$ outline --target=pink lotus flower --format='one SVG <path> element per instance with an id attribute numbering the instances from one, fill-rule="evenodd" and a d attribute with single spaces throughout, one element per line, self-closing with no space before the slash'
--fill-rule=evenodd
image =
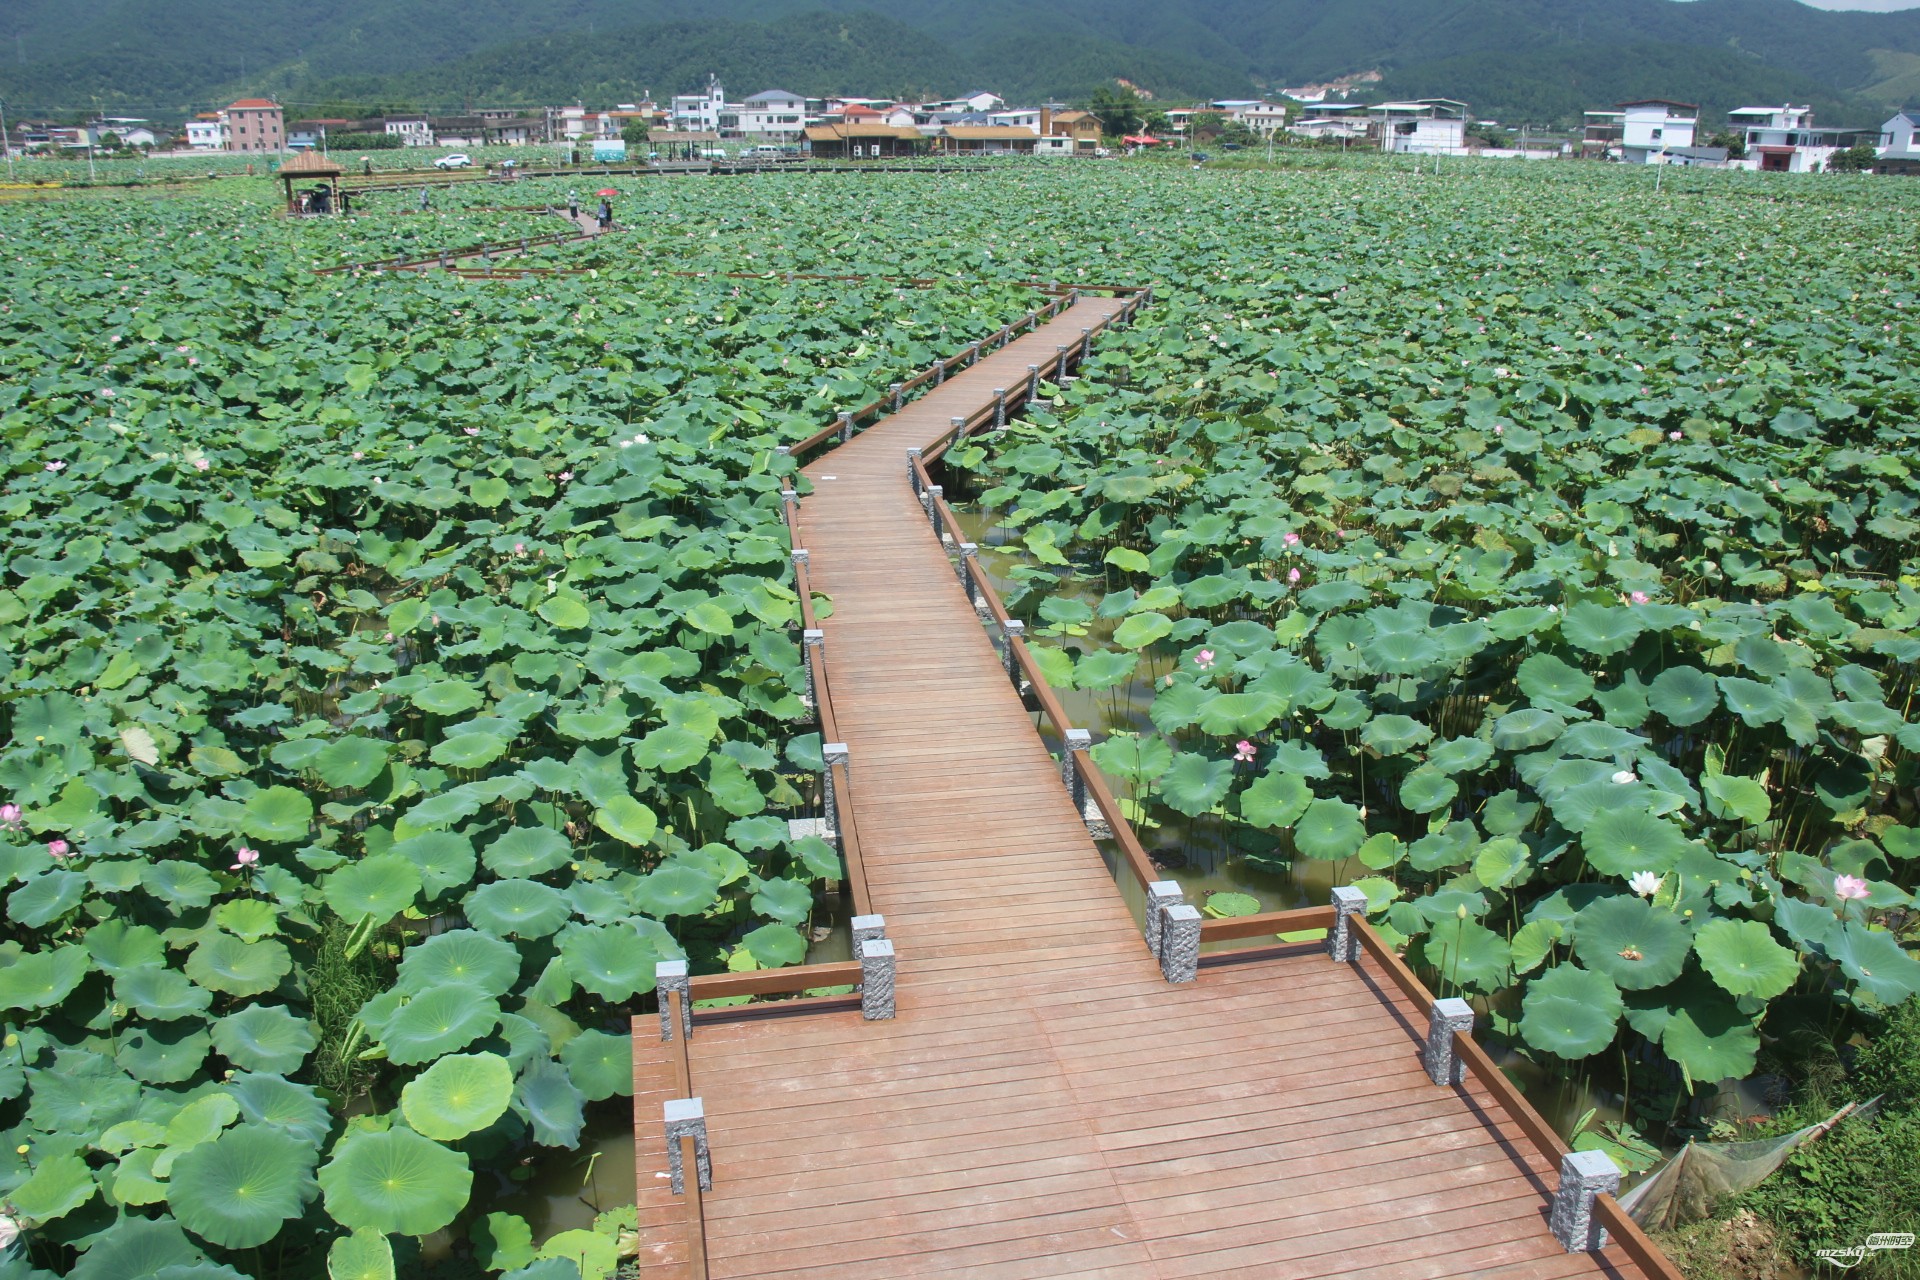
<path id="1" fill-rule="evenodd" d="M 480 433 L 480 429 L 476 427 L 469 427 L 464 429 L 467 436 L 478 436 Z"/>
<path id="2" fill-rule="evenodd" d="M 58 460 L 50 461 L 45 464 L 45 470 L 53 473 L 57 473 L 65 469 L 68 463 Z"/>
<path id="3" fill-rule="evenodd" d="M 233 871 L 239 871 L 258 864 L 260 856 L 257 851 L 246 847 L 240 847 L 235 854 L 235 861 L 229 868 Z"/>
<path id="4" fill-rule="evenodd" d="M 1669 440 L 1676 442 L 1680 441 L 1684 438 L 1682 431 L 1674 430 L 1669 433 Z"/>
<path id="5" fill-rule="evenodd" d="M 1234 760 L 1241 762 L 1251 762 L 1255 756 L 1255 749 L 1250 740 L 1242 739 L 1236 745 Z"/>
<path id="6" fill-rule="evenodd" d="M 569 482 L 574 478 L 574 474 L 569 470 L 559 473 L 557 478 L 562 482 Z"/>
<path id="7" fill-rule="evenodd" d="M 49 842 L 47 848 L 50 857 L 56 860 L 63 860 L 71 854 L 71 847 L 68 841 L 60 838 Z"/>
<path id="8" fill-rule="evenodd" d="M 187 354 L 190 349 L 189 345 L 178 345 L 176 349 L 179 354 Z"/>
<path id="9" fill-rule="evenodd" d="M 1215 653 L 1210 649 L 1203 649 L 1195 658 L 1196 665 L 1202 670 L 1209 670 L 1215 664 Z"/>
<path id="10" fill-rule="evenodd" d="M 1292 584 L 1296 584 L 1300 582 L 1302 577 L 1301 571 L 1297 568 L 1291 568 L 1288 573 L 1288 581 Z"/>
<path id="11" fill-rule="evenodd" d="M 199 459 L 194 462 L 195 471 L 204 472 L 210 470 L 210 464 L 208 460 L 204 459 Z"/>
<path id="12" fill-rule="evenodd" d="M 1504 434 L 1504 426 L 1501 424 L 1495 424 L 1492 428 L 1493 434 L 1500 436 Z"/>
<path id="13" fill-rule="evenodd" d="M 1870 896 L 1870 887 L 1863 878 L 1846 875 L 1838 875 L 1834 880 L 1834 895 L 1843 900 L 1863 900 Z"/>
<path id="14" fill-rule="evenodd" d="M 513 553 L 517 556 L 524 556 L 526 553 L 526 545 L 522 542 L 517 542 L 513 548 Z"/>
<path id="15" fill-rule="evenodd" d="M 1646 592 L 1637 590 L 1630 593 L 1630 601 L 1634 604 L 1645 604 L 1650 601 L 1650 597 Z"/>
<path id="16" fill-rule="evenodd" d="M 1284 545 L 1290 548 L 1300 546 L 1301 538 L 1297 533 L 1291 532 L 1284 534 L 1282 540 Z"/>
<path id="17" fill-rule="evenodd" d="M 22 812 L 19 806 L 13 803 L 8 803 L 0 806 L 0 828 L 11 831 L 19 831 L 22 827 Z"/>
<path id="18" fill-rule="evenodd" d="M 350 457 L 354 460 L 360 460 L 364 458 L 364 453 L 361 451 L 353 451 Z"/>

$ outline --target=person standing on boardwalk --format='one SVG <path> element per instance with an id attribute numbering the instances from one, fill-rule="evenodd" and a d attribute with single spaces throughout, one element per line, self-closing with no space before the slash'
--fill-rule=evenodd
<path id="1" fill-rule="evenodd" d="M 422 186 L 420 196 L 420 209 L 424 211 L 430 209 L 430 199 L 428 186 Z"/>
<path id="2" fill-rule="evenodd" d="M 599 230 L 604 233 L 610 229 L 612 218 L 612 211 L 609 201 L 603 197 L 600 201 L 597 214 L 597 218 Z"/>
<path id="3" fill-rule="evenodd" d="M 570 192 L 568 199 L 568 215 L 570 220 L 577 222 L 580 215 L 580 209 L 579 196 L 577 192 Z"/>

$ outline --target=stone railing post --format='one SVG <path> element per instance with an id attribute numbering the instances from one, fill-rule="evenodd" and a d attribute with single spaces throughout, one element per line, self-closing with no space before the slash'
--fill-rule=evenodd
<path id="1" fill-rule="evenodd" d="M 658 1002 L 662 1042 L 670 1042 L 674 1039 L 673 994 L 678 993 L 680 1000 L 680 1012 L 681 1034 L 690 1041 L 692 1033 L 692 1015 L 688 966 L 685 960 L 655 962 L 656 994 Z"/>
<path id="2" fill-rule="evenodd" d="M 1002 624 L 1005 666 L 1009 677 L 1017 691 L 1020 681 L 1020 670 L 1014 642 L 1024 636 L 1025 628 L 1024 622 L 1010 619 Z"/>
<path id="3" fill-rule="evenodd" d="M 1081 329 L 1082 339 L 1080 360 L 1083 365 L 1090 356 L 1093 331 L 1090 327 Z"/>
<path id="4" fill-rule="evenodd" d="M 922 495 L 922 501 L 929 523 L 936 535 L 941 534 L 938 505 L 943 496 L 943 485 L 927 485 Z"/>
<path id="5" fill-rule="evenodd" d="M 1554 1235 L 1568 1252 L 1596 1251 L 1606 1247 L 1609 1235 L 1593 1216 L 1594 1200 L 1599 1193 L 1616 1194 L 1621 1180 L 1621 1170 L 1601 1151 L 1574 1151 L 1562 1156 L 1560 1182 L 1550 1208 L 1549 1225 Z"/>
<path id="6" fill-rule="evenodd" d="M 1083 729 L 1069 728 L 1064 731 L 1064 749 L 1061 762 L 1062 778 L 1072 800 L 1077 815 L 1085 815 L 1087 796 L 1085 778 L 1078 766 L 1075 752 L 1088 749 L 1091 745 L 1091 732 Z"/>
<path id="7" fill-rule="evenodd" d="M 829 743 L 822 746 L 823 761 L 824 803 L 826 819 L 831 830 L 838 834 L 838 798 L 834 774 L 835 765 L 840 765 L 847 770 L 847 785 L 850 790 L 850 752 L 845 743 Z M 850 805 L 851 801 L 850 794 L 847 798 Z"/>
<path id="8" fill-rule="evenodd" d="M 1157 958 L 1161 952 L 1161 942 L 1164 929 L 1164 912 L 1170 907 L 1184 903 L 1184 891 L 1176 881 L 1155 881 L 1146 886 L 1146 896 L 1145 936 L 1150 953 Z"/>
<path id="9" fill-rule="evenodd" d="M 1197 980 L 1202 917 L 1198 909 L 1183 902 L 1166 908 L 1163 913 L 1161 945 L 1159 957 L 1164 978 L 1170 984 L 1190 983 Z"/>
<path id="10" fill-rule="evenodd" d="M 710 1191 L 712 1187 L 711 1158 L 702 1098 L 668 1099 L 662 1106 L 668 1152 L 670 1184 L 673 1195 L 685 1195 L 683 1141 L 691 1137 L 694 1144 L 697 1183 L 701 1191 Z"/>
<path id="11" fill-rule="evenodd" d="M 840 424 L 839 439 L 842 444 L 850 441 L 854 433 L 854 427 L 853 414 L 849 411 L 840 411 L 837 416 Z"/>
<path id="12" fill-rule="evenodd" d="M 891 383 L 889 389 L 891 401 L 891 411 L 897 413 L 902 409 L 904 394 L 904 384 L 900 382 Z"/>
<path id="13" fill-rule="evenodd" d="M 994 427 L 997 431 L 1006 428 L 1006 400 L 1007 392 L 1005 388 L 993 388 L 995 403 Z"/>
<path id="14" fill-rule="evenodd" d="M 884 916 L 877 914 L 854 916 L 850 922 L 853 954 L 859 955 L 863 944 L 868 941 L 883 939 L 885 935 L 885 925 Z"/>
<path id="15" fill-rule="evenodd" d="M 777 445 L 774 449 L 775 455 L 781 457 L 791 457 L 791 450 L 790 446 L 784 445 Z"/>
<path id="16" fill-rule="evenodd" d="M 906 450 L 907 460 L 907 473 L 911 488 L 915 495 L 919 496 L 921 492 L 921 483 L 918 469 L 915 464 L 922 456 L 922 449 L 918 447 L 910 447 Z"/>
<path id="17" fill-rule="evenodd" d="M 946 376 L 946 361 L 943 359 L 936 362 L 933 368 L 934 374 L 934 385 L 938 386 L 943 384 Z"/>
<path id="18" fill-rule="evenodd" d="M 1472 1032 L 1475 1014 L 1469 1004 L 1459 998 L 1444 998 L 1436 1001 L 1431 1011 L 1427 1042 L 1422 1054 L 1423 1064 L 1432 1083 L 1443 1085 L 1459 1083 L 1464 1079 L 1465 1064 L 1454 1051 L 1453 1038 L 1455 1032 Z"/>
<path id="19" fill-rule="evenodd" d="M 978 613 L 984 606 L 984 601 L 977 588 L 978 559 L 978 547 L 976 543 L 962 542 L 959 548 L 961 555 L 960 569 L 962 584 L 970 604 Z"/>
<path id="20" fill-rule="evenodd" d="M 1028 373 L 1028 395 L 1030 399 L 1037 397 L 1040 378 L 1040 366 L 1036 364 L 1027 365 Z"/>
<path id="21" fill-rule="evenodd" d="M 950 417 L 950 427 L 956 442 L 964 438 L 966 434 L 966 418 L 959 416 Z"/>
<path id="22" fill-rule="evenodd" d="M 882 938 L 863 941 L 858 949 L 862 971 L 861 1002 L 863 1020 L 885 1020 L 895 1017 L 896 956 L 893 942 Z"/>
<path id="23" fill-rule="evenodd" d="M 1350 923 L 1352 917 L 1365 914 L 1367 900 L 1365 892 L 1356 888 L 1343 886 L 1332 889 L 1332 903 L 1335 913 L 1335 923 L 1328 935 L 1328 950 L 1332 959 L 1341 963 L 1354 963 L 1358 953 L 1358 938 Z"/>
<path id="24" fill-rule="evenodd" d="M 806 691 L 809 704 L 817 713 L 819 709 L 817 664 L 824 660 L 824 630 L 816 628 L 803 629 L 803 659 L 806 682 Z"/>
<path id="25" fill-rule="evenodd" d="M 797 490 L 790 488 L 781 490 L 780 494 L 786 516 L 790 521 L 797 512 L 797 508 L 799 497 Z"/>
<path id="26" fill-rule="evenodd" d="M 1066 374 L 1068 357 L 1068 347 L 1064 345 L 1056 345 L 1056 381 L 1063 380 Z"/>

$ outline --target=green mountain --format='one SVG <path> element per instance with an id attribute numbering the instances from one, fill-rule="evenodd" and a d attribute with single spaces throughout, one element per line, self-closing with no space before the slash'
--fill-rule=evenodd
<path id="1" fill-rule="evenodd" d="M 1096 9 L 1033 5 L 1024 0 L 891 0 L 882 14 L 867 0 L 706 0 L 695 17 L 670 0 L 179 0 L 103 0 L 75 12 L 60 0 L 11 0 L 0 20 L 0 91 L 15 114 L 101 107 L 126 114 L 175 113 L 242 93 L 275 93 L 294 107 L 352 98 L 450 108 L 467 101 L 531 105 L 580 99 L 591 104 L 692 91 L 713 71 L 737 94 L 776 86 L 803 93 L 946 94 L 986 87 L 1014 99 L 1079 98 L 1121 79 L 1169 101 L 1240 95 L 1379 69 L 1382 93 L 1462 98 L 1480 115 L 1539 122 L 1575 119 L 1580 110 L 1639 95 L 1689 99 L 1716 111 L 1754 102 L 1812 101 L 1824 122 L 1871 123 L 1920 87 L 1920 9 L 1889 13 L 1829 12 L 1787 0 L 1313 0 L 1111 0 Z"/>

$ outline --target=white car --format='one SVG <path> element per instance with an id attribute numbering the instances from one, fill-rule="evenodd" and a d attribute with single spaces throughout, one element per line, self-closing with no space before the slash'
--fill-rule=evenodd
<path id="1" fill-rule="evenodd" d="M 472 163 L 470 156 L 464 153 L 455 153 L 439 158 L 433 162 L 435 168 L 445 170 L 471 167 Z"/>

